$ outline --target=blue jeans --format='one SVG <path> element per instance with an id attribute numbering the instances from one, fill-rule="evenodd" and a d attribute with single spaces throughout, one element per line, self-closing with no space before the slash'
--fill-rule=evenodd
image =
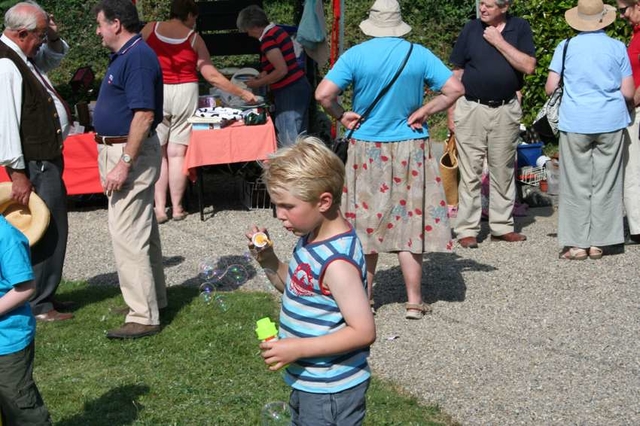
<path id="1" fill-rule="evenodd" d="M 294 144 L 298 135 L 303 132 L 306 132 L 308 127 L 308 108 L 311 96 L 311 87 L 306 77 L 304 77 L 281 89 L 274 90 L 275 112 L 275 126 L 277 131 L 278 145 L 280 147 L 288 146 Z"/>
<path id="2" fill-rule="evenodd" d="M 349 389 L 336 393 L 318 394 L 293 389 L 290 396 L 290 406 L 292 414 L 292 425 L 297 426 L 301 425 L 308 426 L 326 426 L 331 425 L 338 426 L 354 426 L 361 425 L 364 419 L 366 410 L 366 393 L 371 380 L 367 380 Z"/>

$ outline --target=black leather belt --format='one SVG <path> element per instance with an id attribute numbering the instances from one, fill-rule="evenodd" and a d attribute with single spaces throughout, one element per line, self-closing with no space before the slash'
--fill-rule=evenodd
<path id="1" fill-rule="evenodd" d="M 471 102 L 476 102 L 489 107 L 492 108 L 496 108 L 508 104 L 512 102 L 516 96 L 515 95 L 508 99 L 504 100 L 485 100 L 467 95 L 465 95 L 466 100 L 467 100 Z"/>
<path id="2" fill-rule="evenodd" d="M 116 144 L 127 143 L 128 139 L 128 135 L 122 136 L 106 136 L 95 134 L 94 139 L 96 143 L 110 146 Z M 156 132 L 149 131 L 145 138 L 152 137 Z"/>

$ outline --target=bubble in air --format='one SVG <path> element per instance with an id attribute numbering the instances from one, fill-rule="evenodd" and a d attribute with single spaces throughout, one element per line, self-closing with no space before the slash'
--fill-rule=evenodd
<path id="1" fill-rule="evenodd" d="M 237 288 L 248 281 L 255 272 L 255 270 L 251 265 L 251 256 L 249 252 L 245 252 L 243 255 L 227 256 L 218 258 L 212 257 L 208 257 L 201 260 L 198 265 L 198 276 L 202 283 L 200 286 L 200 297 L 205 304 L 212 305 L 214 304 L 223 311 L 228 311 L 227 300 L 217 293 L 221 290 L 229 290 Z"/>
<path id="2" fill-rule="evenodd" d="M 261 426 L 283 426 L 291 424 L 291 412 L 287 403 L 280 401 L 267 403 L 263 408 L 261 414 Z"/>

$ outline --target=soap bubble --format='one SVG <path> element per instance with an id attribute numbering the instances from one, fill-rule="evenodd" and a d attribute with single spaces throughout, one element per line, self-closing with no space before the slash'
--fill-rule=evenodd
<path id="1" fill-rule="evenodd" d="M 213 258 L 206 258 L 201 260 L 198 266 L 198 272 L 199 278 L 205 281 L 209 280 L 213 277 L 216 266 L 217 261 Z"/>
<path id="2" fill-rule="evenodd" d="M 223 311 L 229 310 L 227 304 L 224 298 L 217 293 L 221 290 L 232 290 L 247 282 L 251 278 L 256 275 L 256 270 L 251 264 L 252 258 L 248 251 L 240 255 L 224 256 L 219 258 L 213 257 L 207 257 L 201 260 L 198 265 L 198 276 L 202 283 L 200 286 L 200 296 L 204 303 L 209 304 L 214 301 L 217 306 Z"/>
<path id="3" fill-rule="evenodd" d="M 287 403 L 281 401 L 277 401 L 266 404 L 263 408 L 261 414 L 261 426 L 287 426 L 291 424 L 291 412 Z"/>

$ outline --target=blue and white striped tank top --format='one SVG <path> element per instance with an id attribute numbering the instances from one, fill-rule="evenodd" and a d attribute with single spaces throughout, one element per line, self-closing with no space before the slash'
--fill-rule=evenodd
<path id="1" fill-rule="evenodd" d="M 282 300 L 282 307 L 280 315 L 280 338 L 299 338 L 323 336 L 334 332 L 346 326 L 344 319 L 330 291 L 321 284 L 327 266 L 334 260 L 347 261 L 359 269 L 366 290 L 366 269 L 363 250 L 354 230 L 349 231 L 320 242 L 308 243 L 307 236 L 300 238 L 290 261 L 286 288 Z M 312 393 L 334 393 L 349 389 L 367 380 L 370 376 L 370 371 L 367 361 L 369 347 L 346 353 L 329 356 L 300 359 L 287 367 L 284 373 L 285 382 L 293 388 Z"/>

